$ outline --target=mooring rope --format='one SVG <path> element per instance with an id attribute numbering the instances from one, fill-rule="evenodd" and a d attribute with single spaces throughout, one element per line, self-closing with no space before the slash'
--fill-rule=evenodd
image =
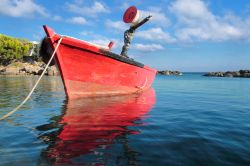
<path id="1" fill-rule="evenodd" d="M 23 101 L 21 104 L 20 104 L 14 109 L 0 118 L 0 121 L 5 119 L 13 114 L 21 107 L 25 104 L 32 94 L 37 86 L 41 79 L 44 75 L 46 71 L 49 66 L 49 65 L 53 59 L 60 44 L 63 38 L 64 37 L 61 37 L 58 42 L 56 47 L 52 55 L 43 71 L 39 78 L 30 92 L 27 96 Z"/>

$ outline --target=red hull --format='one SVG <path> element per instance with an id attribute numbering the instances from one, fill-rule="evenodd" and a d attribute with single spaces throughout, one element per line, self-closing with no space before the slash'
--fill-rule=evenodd
<path id="1" fill-rule="evenodd" d="M 70 98 L 84 97 L 97 96 L 103 96 L 127 94 L 140 92 L 150 88 L 155 77 L 156 70 L 143 65 L 130 59 L 124 58 L 99 47 L 93 44 L 80 40 L 69 37 L 63 37 L 62 41 L 56 53 L 56 61 L 65 87 L 66 95 Z M 57 43 L 61 36 L 54 33 L 54 31 L 48 27 L 44 26 L 45 31 L 50 39 L 51 43 L 55 49 Z"/>

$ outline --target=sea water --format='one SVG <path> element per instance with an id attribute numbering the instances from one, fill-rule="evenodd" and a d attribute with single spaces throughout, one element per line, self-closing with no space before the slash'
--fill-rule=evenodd
<path id="1" fill-rule="evenodd" d="M 200 73 L 184 73 L 184 76 L 157 76 L 152 89 L 143 95 L 133 95 L 116 97 L 67 100 L 65 96 L 63 86 L 60 77 L 44 77 L 29 101 L 17 112 L 9 118 L 0 122 L 0 165 L 122 165 L 223 165 L 250 165 L 250 78 L 227 78 L 205 77 Z M 34 84 L 38 77 L 32 76 L 23 77 L 15 76 L 0 76 L 0 117 L 10 111 L 24 99 Z"/>

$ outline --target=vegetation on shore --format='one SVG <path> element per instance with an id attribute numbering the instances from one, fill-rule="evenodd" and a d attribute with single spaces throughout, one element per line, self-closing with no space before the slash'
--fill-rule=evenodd
<path id="1" fill-rule="evenodd" d="M 11 37 L 6 35 L 0 34 L 0 75 L 40 75 L 44 69 L 45 65 L 39 57 L 38 51 L 39 49 L 39 45 L 33 43 L 25 39 L 20 39 Z M 54 76 L 60 74 L 55 66 L 50 66 L 46 72 L 46 75 Z"/>
<path id="2" fill-rule="evenodd" d="M 13 62 L 14 61 L 21 61 L 25 60 L 25 57 L 29 56 L 30 53 L 33 49 L 33 58 L 37 58 L 38 46 L 36 45 L 34 45 L 29 41 L 25 39 L 21 39 L 12 37 L 6 35 L 0 34 L 0 65 L 7 65 Z"/>

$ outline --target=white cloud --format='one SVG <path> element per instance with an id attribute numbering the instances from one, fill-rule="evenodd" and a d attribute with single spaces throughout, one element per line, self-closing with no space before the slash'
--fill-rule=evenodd
<path id="1" fill-rule="evenodd" d="M 91 40 L 90 42 L 98 45 L 105 46 L 107 47 L 110 41 L 111 40 L 105 39 L 93 39 L 95 40 Z"/>
<path id="2" fill-rule="evenodd" d="M 129 4 L 128 2 L 123 2 L 123 3 L 120 7 L 121 10 L 124 11 L 131 6 Z"/>
<path id="3" fill-rule="evenodd" d="M 43 28 L 39 26 L 38 28 L 37 26 L 37 31 L 36 29 L 35 33 L 32 34 L 32 40 L 39 41 L 45 36 L 44 33 L 44 32 Z"/>
<path id="4" fill-rule="evenodd" d="M 171 4 L 170 9 L 171 11 L 176 13 L 180 20 L 181 18 L 183 22 L 185 19 L 194 18 L 198 18 L 208 20 L 206 19 L 211 19 L 213 16 L 209 11 L 207 8 L 206 4 L 204 4 L 204 2 L 200 0 L 178 0 Z"/>
<path id="5" fill-rule="evenodd" d="M 136 33 L 136 36 L 140 38 L 149 40 L 153 41 L 164 42 L 170 43 L 175 42 L 175 39 L 170 36 L 167 32 L 165 32 L 160 28 L 153 28 L 146 30 L 142 31 L 138 31 L 138 33 Z"/>
<path id="6" fill-rule="evenodd" d="M 87 22 L 85 18 L 81 17 L 73 17 L 69 19 L 68 18 L 68 22 L 75 24 L 83 25 L 88 23 Z"/>
<path id="7" fill-rule="evenodd" d="M 178 39 L 182 41 L 202 41 L 207 40 L 212 41 L 216 41 L 233 40 L 242 38 L 244 35 L 242 32 L 242 27 L 227 20 L 221 17 L 215 15 L 209 10 L 207 5 L 203 1 L 199 0 L 177 0 L 171 4 L 169 8 L 172 12 L 177 18 L 178 22 L 176 32 L 175 34 Z"/>
<path id="8" fill-rule="evenodd" d="M 141 51 L 146 52 L 150 52 L 159 50 L 163 50 L 164 48 L 162 45 L 158 44 L 135 44 L 134 47 L 135 49 Z"/>
<path id="9" fill-rule="evenodd" d="M 106 20 L 105 25 L 106 27 L 113 31 L 114 30 L 116 30 L 120 32 L 124 32 L 127 28 L 128 29 L 127 25 L 122 21 L 116 21 Z"/>
<path id="10" fill-rule="evenodd" d="M 57 21 L 63 20 L 62 19 L 62 17 L 58 15 L 56 15 L 52 17 L 52 20 Z"/>
<path id="11" fill-rule="evenodd" d="M 90 41 L 90 42 L 100 45 L 108 46 L 108 45 L 112 40 L 114 43 L 114 44 L 113 48 L 116 49 L 116 48 L 121 49 L 123 45 L 123 44 L 120 40 L 116 39 L 109 39 L 105 37 L 102 39 L 95 39 Z"/>
<path id="12" fill-rule="evenodd" d="M 122 48 L 123 44 L 123 42 L 117 39 L 109 39 L 103 36 L 103 38 L 99 39 L 95 39 L 88 41 L 94 44 L 100 45 L 101 46 L 108 47 L 108 45 L 111 41 L 115 43 L 114 44 L 111 50 L 113 51 L 111 52 L 118 52 L 118 54 L 119 54 Z"/>
<path id="13" fill-rule="evenodd" d="M 229 24 L 233 27 L 237 28 L 241 34 L 240 36 L 239 34 L 237 35 L 241 37 L 238 39 L 250 40 L 250 33 L 249 29 L 250 25 L 250 16 L 246 17 L 247 18 L 243 18 L 233 15 L 235 14 L 229 13 L 227 14 L 223 17 L 223 20 Z"/>
<path id="14" fill-rule="evenodd" d="M 113 49 L 119 50 L 120 51 L 123 45 L 123 41 L 120 40 L 115 38 L 109 38 L 105 36 L 98 34 L 92 31 L 84 31 L 80 32 L 80 35 L 84 37 L 84 39 L 88 39 L 87 41 L 91 42 L 92 43 L 104 46 L 108 46 L 108 45 L 112 40 L 114 43 Z"/>
<path id="15" fill-rule="evenodd" d="M 109 9 L 106 7 L 105 6 L 105 5 L 100 2 L 96 1 L 90 6 L 88 6 L 88 7 L 81 2 L 75 1 L 75 3 L 67 3 L 66 5 L 68 10 L 74 13 L 79 13 L 77 14 L 85 15 L 89 17 L 96 17 L 97 14 L 105 13 L 109 13 Z"/>
<path id="16" fill-rule="evenodd" d="M 148 10 L 140 10 L 141 14 L 141 18 L 144 18 L 150 15 L 152 15 L 152 17 L 150 21 L 148 22 L 154 24 L 158 26 L 164 27 L 168 27 L 171 23 L 171 22 L 164 13 L 165 12 L 162 12 L 160 8 L 155 7 Z"/>
<path id="17" fill-rule="evenodd" d="M 0 13 L 13 17 L 30 17 L 36 15 L 34 14 L 38 14 L 44 16 L 48 16 L 47 12 L 46 12 L 45 8 L 37 4 L 32 0 L 1 0 L 0 9 Z"/>
<path id="18" fill-rule="evenodd" d="M 91 36 L 96 35 L 91 31 L 83 31 L 79 33 L 81 34 L 79 35 L 84 36 Z"/>

